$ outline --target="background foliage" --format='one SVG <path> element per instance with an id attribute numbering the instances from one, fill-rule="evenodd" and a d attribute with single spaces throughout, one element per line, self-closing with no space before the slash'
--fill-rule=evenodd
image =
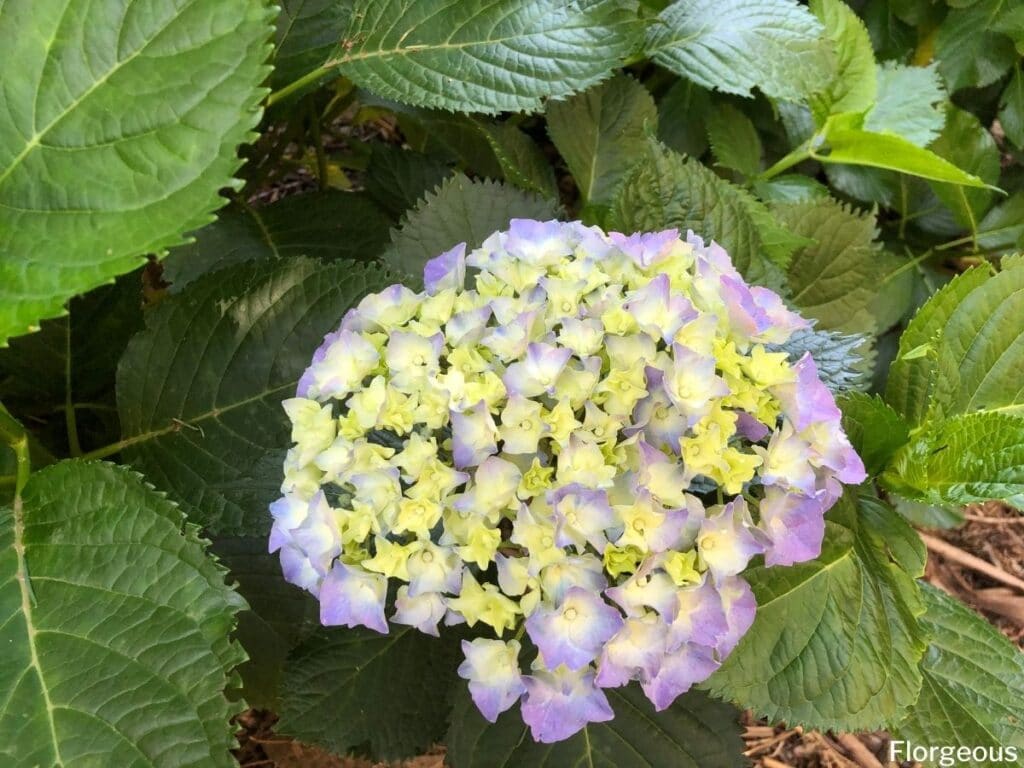
<path id="1" fill-rule="evenodd" d="M 992 498 L 1024 507 L 1024 261 L 1012 254 L 1024 244 L 1024 4 L 1017 0 L 674 0 L 282 0 L 279 12 L 261 0 L 6 0 L 0 3 L 0 46 L 8 61 L 0 104 L 0 434 L 0 606 L 5 653 L 0 664 L 0 749 L 10 766 L 93 764 L 168 766 L 230 764 L 231 714 L 247 703 L 279 710 L 285 731 L 335 750 L 399 758 L 443 738 L 452 765 L 741 765 L 736 707 L 811 728 L 885 728 L 921 743 L 1024 745 L 1024 667 L 1019 653 L 972 612 L 922 583 L 925 549 L 901 512 L 936 525 L 960 504 Z M 812 352 L 843 407 L 846 427 L 875 477 L 831 511 L 822 557 L 801 566 L 749 571 L 761 607 L 754 628 L 708 685 L 657 716 L 632 688 L 613 693 L 617 717 L 547 751 L 526 740 L 515 713 L 486 725 L 453 679 L 458 640 L 317 629 L 316 604 L 282 581 L 264 542 L 288 427 L 281 407 L 322 335 L 364 294 L 416 275 L 425 260 L 461 240 L 473 247 L 513 217 L 574 218 L 627 231 L 685 227 L 723 243 L 747 279 L 776 289 L 817 326 L 791 343 Z"/>

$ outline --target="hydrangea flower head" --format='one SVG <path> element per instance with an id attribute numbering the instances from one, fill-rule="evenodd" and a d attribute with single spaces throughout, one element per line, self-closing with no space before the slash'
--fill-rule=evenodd
<path id="1" fill-rule="evenodd" d="M 752 624 L 757 605 L 742 572 L 757 555 L 770 567 L 809 560 L 820 554 L 825 514 L 842 492 L 842 483 L 861 483 L 865 469 L 840 427 L 840 413 L 808 354 L 795 362 L 774 347 L 809 325 L 768 289 L 747 286 L 720 246 L 674 230 L 625 236 L 574 223 L 515 220 L 469 254 L 461 244 L 426 264 L 422 293 L 398 285 L 363 299 L 325 339 L 285 409 L 294 426 L 281 498 L 272 505 L 271 551 L 279 551 L 286 578 L 320 597 L 322 623 L 389 631 L 389 621 L 437 635 L 444 624 L 466 623 L 478 637 L 463 643 L 465 662 L 458 668 L 481 712 L 491 721 L 518 702 L 535 740 L 558 741 L 613 715 L 603 689 L 637 681 L 658 710 L 714 672 Z"/>

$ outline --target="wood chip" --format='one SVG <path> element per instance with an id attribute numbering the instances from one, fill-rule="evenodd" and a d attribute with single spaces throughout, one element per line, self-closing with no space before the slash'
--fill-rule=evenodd
<path id="1" fill-rule="evenodd" d="M 837 740 L 839 744 L 856 763 L 862 768 L 883 768 L 883 766 L 871 751 L 853 734 L 846 733 L 838 736 Z"/>
<path id="2" fill-rule="evenodd" d="M 1024 593 L 1024 580 L 1006 572 L 991 563 L 966 552 L 943 540 L 920 532 L 921 539 L 931 551 L 968 568 L 1014 588 Z"/>

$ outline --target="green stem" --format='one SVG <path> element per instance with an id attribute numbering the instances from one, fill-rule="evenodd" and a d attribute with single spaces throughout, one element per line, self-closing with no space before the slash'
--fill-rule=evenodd
<path id="1" fill-rule="evenodd" d="M 333 59 L 326 62 L 321 66 L 274 92 L 269 95 L 265 105 L 269 108 L 315 82 L 337 68 L 341 61 L 336 59 Z"/>
<path id="2" fill-rule="evenodd" d="M 73 401 L 72 378 L 72 351 L 71 346 L 72 326 L 72 317 L 69 311 L 66 332 L 65 365 L 65 421 L 69 450 L 72 457 L 78 457 L 82 454 L 77 425 L 76 413 Z"/>
<path id="3" fill-rule="evenodd" d="M 883 286 L 899 275 L 908 270 L 913 269 L 933 255 L 931 249 L 906 262 L 883 278 L 879 285 Z"/>
<path id="4" fill-rule="evenodd" d="M 319 186 L 322 191 L 328 187 L 328 164 L 321 133 L 320 116 L 317 110 L 313 98 L 307 99 L 310 126 L 317 162 L 317 171 Z"/>
<path id="5" fill-rule="evenodd" d="M 15 496 L 19 497 L 28 480 L 31 470 L 28 437 L 23 427 L 0 404 L 0 439 L 12 448 L 16 458 Z"/>
<path id="6" fill-rule="evenodd" d="M 81 455 L 82 460 L 94 460 L 106 458 L 119 452 L 125 448 L 149 438 L 147 436 L 129 438 L 92 450 Z"/>
<path id="7" fill-rule="evenodd" d="M 763 181 L 767 181 L 803 161 L 811 158 L 812 154 L 809 146 L 809 142 L 805 142 L 778 161 L 759 175 L 759 180 Z"/>

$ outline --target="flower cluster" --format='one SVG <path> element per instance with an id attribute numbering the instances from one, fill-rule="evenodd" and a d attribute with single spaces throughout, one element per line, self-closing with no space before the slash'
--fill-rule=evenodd
<path id="1" fill-rule="evenodd" d="M 795 363 L 774 348 L 807 324 L 768 289 L 747 286 L 721 247 L 674 231 L 627 236 L 573 223 L 515 220 L 468 255 L 463 244 L 427 263 L 421 294 L 399 285 L 364 299 L 318 349 L 293 398 L 283 404 L 294 426 L 281 498 L 272 505 L 271 551 L 279 550 L 285 577 L 318 596 L 324 625 L 365 626 L 386 634 L 389 620 L 437 635 L 439 624 L 483 625 L 485 636 L 463 643 L 465 662 L 458 668 L 482 714 L 492 721 L 517 701 L 535 739 L 552 743 L 613 715 L 603 689 L 637 680 L 658 710 L 719 667 L 754 620 L 755 600 L 741 574 L 756 554 L 769 566 L 800 562 L 819 555 L 826 511 L 841 494 L 841 483 L 859 483 L 865 469 L 840 428 L 840 414 L 808 354 Z"/>

